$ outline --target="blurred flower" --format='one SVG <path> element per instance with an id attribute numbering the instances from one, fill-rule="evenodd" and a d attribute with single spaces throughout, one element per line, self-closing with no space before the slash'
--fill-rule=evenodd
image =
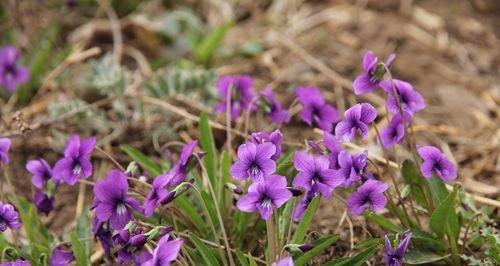
<path id="1" fill-rule="evenodd" d="M 198 141 L 189 141 L 183 148 L 180 155 L 179 162 L 175 165 L 174 165 L 169 174 L 171 180 L 170 181 L 169 186 L 175 186 L 183 182 L 186 177 L 189 170 L 189 160 L 193 154 L 194 150 L 196 147 L 198 143 Z"/>
<path id="2" fill-rule="evenodd" d="M 111 170 L 106 179 L 97 182 L 94 187 L 94 194 L 96 199 L 94 204 L 97 218 L 101 221 L 109 221 L 109 225 L 111 229 L 118 230 L 123 229 L 129 221 L 134 220 L 132 209 L 140 211 L 139 205 L 134 198 L 126 196 L 129 188 L 129 186 L 125 174 L 118 170 Z"/>
<path id="3" fill-rule="evenodd" d="M 138 252 L 134 254 L 134 265 L 138 266 L 139 265 L 144 265 L 142 264 L 152 259 L 153 257 L 153 256 L 149 251 L 145 250 L 144 251 Z"/>
<path id="4" fill-rule="evenodd" d="M 29 78 L 29 72 L 27 68 L 23 66 L 17 64 L 19 57 L 19 52 L 15 47 L 11 46 L 5 46 L 0 49 L 0 85 L 4 87 L 8 91 L 6 92 L 12 93 L 18 85 L 26 82 Z"/>
<path id="5" fill-rule="evenodd" d="M 51 166 L 43 159 L 41 158 L 37 160 L 29 160 L 26 165 L 26 169 L 33 175 L 32 178 L 32 183 L 36 188 L 41 189 L 46 185 L 47 181 L 51 179 L 53 175 L 53 172 Z"/>
<path id="6" fill-rule="evenodd" d="M 390 149 L 394 144 L 400 144 L 403 140 L 405 136 L 405 126 L 403 122 L 402 116 L 398 113 L 393 116 L 393 117 L 388 125 L 381 130 L 380 134 L 382 141 L 382 143 L 386 149 Z M 404 122 L 407 123 L 412 119 L 406 111 L 404 117 L 405 121 Z"/>
<path id="7" fill-rule="evenodd" d="M 18 217 L 18 213 L 11 204 L 4 204 L 0 202 L 0 231 L 4 232 L 7 228 L 11 228 L 13 230 L 17 230 L 21 225 L 19 222 Z"/>
<path id="8" fill-rule="evenodd" d="M 151 259 L 141 264 L 141 266 L 157 266 L 155 265 L 169 266 L 171 262 L 176 260 L 181 248 L 183 244 L 183 240 L 181 239 L 170 240 L 170 235 L 166 235 L 160 239 L 157 246 L 154 251 Z"/>
<path id="9" fill-rule="evenodd" d="M 78 1 L 76 0 L 66 0 L 66 4 L 68 7 L 72 7 L 76 6 Z"/>
<path id="10" fill-rule="evenodd" d="M 272 263 L 272 265 L 270 266 L 294 266 L 293 259 L 291 257 L 287 257 L 279 261 Z"/>
<path id="11" fill-rule="evenodd" d="M 292 197 L 292 193 L 287 188 L 287 181 L 285 177 L 278 175 L 270 175 L 261 182 L 252 184 L 248 189 L 248 194 L 242 197 L 238 200 L 236 205 L 239 210 L 245 212 L 254 212 L 258 211 L 264 220 L 268 220 L 273 212 L 273 208 L 279 208 Z"/>
<path id="12" fill-rule="evenodd" d="M 93 170 L 91 162 L 89 161 L 89 157 L 95 146 L 96 138 L 93 137 L 80 141 L 79 135 L 73 134 L 70 138 L 64 152 L 64 158 L 63 158 L 56 162 L 53 172 L 55 180 L 61 180 L 73 186 L 82 175 L 87 178 L 91 175 Z"/>
<path id="13" fill-rule="evenodd" d="M 306 123 L 311 126 L 314 124 L 321 129 L 326 131 L 331 132 L 333 128 L 333 124 L 339 121 L 339 115 L 337 111 L 332 105 L 326 104 L 320 90 L 315 87 L 299 87 L 295 90 L 300 103 L 304 106 L 300 114 L 302 119 Z"/>
<path id="14" fill-rule="evenodd" d="M 399 97 L 399 99 L 397 100 L 394 94 L 393 86 L 390 80 L 385 80 L 380 83 L 380 87 L 389 94 L 386 103 L 388 110 L 395 114 L 399 113 L 398 102 L 399 100 L 399 103 L 403 112 L 408 112 L 412 116 L 417 112 L 425 108 L 424 100 L 420 93 L 414 90 L 411 84 L 407 82 L 395 79 L 394 80 L 394 86 Z"/>
<path id="15" fill-rule="evenodd" d="M 70 264 L 75 258 L 72 251 L 63 245 L 58 245 L 57 247 L 53 249 L 50 259 L 50 266 L 66 266 Z"/>
<path id="16" fill-rule="evenodd" d="M 289 113 L 287 109 L 282 109 L 281 105 L 277 100 L 276 102 L 275 96 L 273 90 L 269 87 L 267 87 L 259 94 L 264 98 L 265 102 L 265 106 L 266 112 L 269 116 L 271 120 L 272 121 L 276 124 L 283 124 L 283 123 L 287 124 L 290 122 L 290 118 L 291 118 Z"/>
<path id="17" fill-rule="evenodd" d="M 387 199 L 383 193 L 385 191 L 388 189 L 388 184 L 375 180 L 367 180 L 364 184 L 359 187 L 348 197 L 346 205 L 349 210 L 354 214 L 358 215 L 362 215 L 363 212 L 370 207 L 374 212 L 383 209 L 387 203 Z"/>
<path id="18" fill-rule="evenodd" d="M 38 211 L 39 211 L 47 215 L 54 209 L 54 197 L 46 194 L 41 190 L 37 188 L 36 187 L 34 195 L 33 202 Z"/>
<path id="19" fill-rule="evenodd" d="M 275 161 L 270 158 L 275 154 L 276 149 L 273 143 L 266 142 L 261 144 L 248 143 L 240 145 L 237 152 L 239 160 L 232 165 L 230 169 L 230 172 L 234 179 L 243 180 L 249 178 L 254 182 L 260 182 L 275 171 L 276 167 Z"/>
<path id="20" fill-rule="evenodd" d="M 9 163 L 9 160 L 8 153 L 11 147 L 11 140 L 8 138 L 0 138 L 0 158 L 3 164 L 5 164 L 5 165 Z"/>
<path id="21" fill-rule="evenodd" d="M 329 161 L 327 157 L 323 156 L 317 156 L 304 152 L 297 151 L 294 156 L 294 166 L 299 172 L 293 180 L 293 186 L 303 188 L 307 190 L 314 190 L 319 192 L 324 198 L 330 198 L 334 188 L 340 185 L 344 180 L 336 178 L 333 170 L 329 168 Z"/>
<path id="22" fill-rule="evenodd" d="M 168 185 L 172 178 L 168 175 L 164 174 L 156 177 L 153 182 L 151 191 L 149 193 L 143 203 L 144 214 L 147 218 L 153 214 L 156 207 L 165 203 L 169 198 L 173 196 L 173 193 L 168 191 L 165 187 Z"/>
<path id="23" fill-rule="evenodd" d="M 423 160 L 423 162 L 420 167 L 420 169 L 424 177 L 431 178 L 433 173 L 437 175 L 443 182 L 447 182 L 456 178 L 457 174 L 455 165 L 450 161 L 446 159 L 446 157 L 437 147 L 431 146 L 425 146 L 417 148 L 418 153 Z"/>
<path id="24" fill-rule="evenodd" d="M 254 105 L 250 106 L 250 104 L 255 94 L 252 91 L 253 86 L 253 82 L 250 76 L 242 75 L 238 75 L 236 76 L 221 76 L 217 82 L 217 87 L 222 100 L 216 107 L 216 111 L 223 113 L 227 111 L 227 102 L 230 101 L 230 111 L 231 119 L 234 120 L 239 117 L 242 112 L 248 108 L 254 109 Z M 228 93 L 230 93 L 230 97 L 228 100 Z"/>
<path id="25" fill-rule="evenodd" d="M 385 256 L 386 265 L 389 266 L 402 266 L 403 264 L 403 259 L 405 255 L 412 237 L 412 234 L 413 233 L 409 232 L 405 234 L 404 238 L 400 243 L 399 241 L 398 247 L 393 250 L 391 242 L 387 235 L 385 237 L 385 245 L 386 249 Z"/>
<path id="26" fill-rule="evenodd" d="M 8 262 L 4 262 L 0 263 L 0 266 L 31 266 L 31 263 L 27 260 L 26 260 L 19 259 L 14 261 Z"/>
<path id="27" fill-rule="evenodd" d="M 323 131 L 323 145 L 328 149 L 329 168 L 335 170 L 340 169 L 340 165 L 338 163 L 338 156 L 339 154 L 342 150 L 340 145 L 340 141 L 334 136 L 330 133 L 326 131 Z"/>
<path id="28" fill-rule="evenodd" d="M 372 51 L 365 52 L 363 59 L 363 74 L 359 75 L 355 80 L 353 84 L 355 94 L 358 95 L 368 93 L 378 87 L 380 82 L 383 78 L 386 70 L 382 65 L 378 63 L 378 58 L 374 55 Z M 387 60 L 386 65 L 388 69 L 396 57 L 396 54 L 391 54 Z"/>
<path id="29" fill-rule="evenodd" d="M 261 132 L 255 133 L 252 134 L 249 141 L 252 143 L 256 144 L 256 145 L 268 142 L 272 143 L 275 147 L 275 153 L 272 155 L 271 160 L 272 158 L 275 162 L 276 161 L 280 158 L 282 148 L 281 147 L 281 143 L 283 139 L 283 135 L 279 129 L 277 129 L 270 134 L 269 134 L 265 132 Z"/>
<path id="30" fill-rule="evenodd" d="M 369 130 L 368 125 L 374 121 L 377 116 L 376 110 L 371 104 L 367 103 L 358 103 L 347 110 L 344 114 L 344 119 L 342 122 L 338 123 L 335 129 L 335 133 L 337 137 L 344 141 L 351 141 L 355 136 L 358 130 L 360 131 L 362 140 L 368 136 Z"/>
<path id="31" fill-rule="evenodd" d="M 340 187 L 350 187 L 361 181 L 371 179 L 373 178 L 371 174 L 365 171 L 367 163 L 367 151 L 361 152 L 356 154 L 352 156 L 346 151 L 341 151 L 338 156 L 338 162 L 340 167 L 338 170 L 334 170 L 334 174 L 337 179 L 342 180 Z"/>

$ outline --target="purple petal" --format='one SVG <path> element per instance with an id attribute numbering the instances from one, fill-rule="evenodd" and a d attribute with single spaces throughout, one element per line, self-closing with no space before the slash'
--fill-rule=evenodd
<path id="1" fill-rule="evenodd" d="M 245 212 L 253 212 L 257 211 L 257 205 L 260 199 L 260 194 L 251 192 L 246 195 L 242 197 L 238 200 L 236 205 L 239 210 Z"/>
<path id="2" fill-rule="evenodd" d="M 72 134 L 69 139 L 66 147 L 64 153 L 65 157 L 74 158 L 78 157 L 79 156 L 80 144 L 80 139 L 78 135 L 74 134 Z"/>
<path id="3" fill-rule="evenodd" d="M 266 142 L 268 143 L 264 143 L 257 145 L 256 149 L 256 153 L 255 157 L 256 161 L 259 161 L 269 159 L 276 153 L 276 148 L 274 144 L 272 143 Z"/>
<path id="4" fill-rule="evenodd" d="M 190 156 L 192 155 L 198 143 L 198 141 L 189 141 L 183 148 L 180 156 L 179 163 L 182 165 L 186 165 Z"/>
<path id="5" fill-rule="evenodd" d="M 364 74 L 357 76 L 353 83 L 354 91 L 356 95 L 360 95 L 368 93 L 372 91 L 377 87 L 378 83 L 371 82 L 370 79 L 371 78 L 370 74 Z"/>
<path id="6" fill-rule="evenodd" d="M 312 155 L 304 152 L 298 151 L 294 153 L 294 166 L 298 171 L 307 172 L 311 172 L 315 169 L 313 169 L 314 164 L 313 157 Z"/>
<path id="7" fill-rule="evenodd" d="M 240 180 L 244 180 L 248 178 L 248 176 L 247 172 L 249 168 L 250 167 L 246 161 L 238 161 L 231 166 L 229 171 L 231 175 L 234 179 Z"/>
<path id="8" fill-rule="evenodd" d="M 372 51 L 367 51 L 364 56 L 363 59 L 363 70 L 368 73 L 370 72 L 373 67 L 378 62 L 378 58 L 374 55 Z"/>
<path id="9" fill-rule="evenodd" d="M 96 138 L 94 137 L 90 137 L 90 138 L 83 140 L 81 143 L 79 152 L 80 156 L 86 156 L 90 154 L 93 150 L 95 148 Z"/>

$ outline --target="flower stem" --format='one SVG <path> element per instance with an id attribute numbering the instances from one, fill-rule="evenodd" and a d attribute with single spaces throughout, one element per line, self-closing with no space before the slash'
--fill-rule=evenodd
<path id="1" fill-rule="evenodd" d="M 266 228 L 268 240 L 268 250 L 267 265 L 271 265 L 276 259 L 276 245 L 274 237 L 275 232 L 274 229 L 273 217 L 270 217 L 270 218 L 266 220 Z M 276 215 L 274 214 L 274 212 L 272 216 Z"/>

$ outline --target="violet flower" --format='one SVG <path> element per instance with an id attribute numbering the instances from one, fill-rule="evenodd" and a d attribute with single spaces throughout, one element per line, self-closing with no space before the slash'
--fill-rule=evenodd
<path id="1" fill-rule="evenodd" d="M 358 182 L 365 180 L 373 179 L 373 176 L 369 173 L 365 171 L 367 164 L 367 151 L 362 152 L 356 154 L 352 156 L 346 151 L 341 151 L 338 155 L 338 163 L 340 167 L 338 170 L 334 170 L 334 174 L 337 179 L 342 181 L 340 187 L 350 187 L 354 185 Z"/>
<path id="2" fill-rule="evenodd" d="M 287 181 L 285 177 L 278 175 L 270 175 L 264 179 L 264 181 L 250 185 L 248 189 L 248 194 L 242 197 L 237 201 L 236 205 L 239 210 L 245 212 L 259 212 L 263 220 L 268 220 L 273 213 L 273 209 L 277 209 L 279 208 L 292 197 L 292 193 L 287 188 Z"/>
<path id="3" fill-rule="evenodd" d="M 19 57 L 19 52 L 15 47 L 11 46 L 6 46 L 0 49 L 0 86 L 2 86 L 8 91 L 6 92 L 12 93 L 18 85 L 26 82 L 29 78 L 29 72 L 27 68 L 23 66 L 17 64 Z"/>
<path id="4" fill-rule="evenodd" d="M 184 181 L 187 175 L 188 170 L 188 165 L 190 157 L 193 155 L 194 150 L 196 147 L 198 143 L 198 141 L 191 141 L 185 145 L 182 150 L 180 155 L 179 162 L 175 165 L 174 165 L 169 174 L 171 176 L 171 180 L 169 184 L 169 186 L 175 186 L 179 184 Z"/>
<path id="5" fill-rule="evenodd" d="M 395 114 L 388 125 L 381 130 L 380 134 L 381 140 L 382 138 L 382 143 L 386 149 L 390 149 L 393 145 L 402 143 L 404 139 L 405 135 L 405 127 L 404 123 L 410 122 L 411 116 L 405 111 L 404 121 L 399 113 Z"/>
<path id="6" fill-rule="evenodd" d="M 106 257 L 111 257 L 111 250 L 115 245 L 113 240 L 112 237 L 113 236 L 109 228 L 105 228 L 105 222 L 101 221 L 95 216 L 91 219 L 92 225 L 92 231 L 94 235 L 94 237 L 98 239 L 105 253 Z M 95 209 L 95 204 L 92 205 L 91 209 Z"/>
<path id="7" fill-rule="evenodd" d="M 317 191 L 325 198 L 330 198 L 334 189 L 344 181 L 335 177 L 334 170 L 329 168 L 329 161 L 327 157 L 323 156 L 317 156 L 304 152 L 297 151 L 294 156 L 294 166 L 299 172 L 293 180 L 293 186 L 303 188 L 307 190 L 313 190 Z"/>
<path id="8" fill-rule="evenodd" d="M 70 138 L 64 152 L 64 158 L 63 158 L 56 162 L 54 169 L 54 178 L 57 180 L 61 180 L 70 185 L 74 185 L 81 176 L 87 178 L 92 175 L 93 168 L 89 158 L 90 154 L 94 149 L 96 140 L 95 137 L 91 137 L 82 141 L 80 141 L 79 135 L 73 134 Z"/>
<path id="9" fill-rule="evenodd" d="M 385 243 L 386 251 L 384 257 L 385 257 L 386 265 L 389 266 L 403 266 L 403 259 L 405 255 L 412 237 L 412 233 L 408 231 L 401 242 L 400 241 L 398 245 L 394 250 L 393 248 L 390 240 L 386 234 L 385 239 Z"/>
<path id="10" fill-rule="evenodd" d="M 8 138 L 0 138 L 0 158 L 3 164 L 7 165 L 9 162 L 9 160 L 8 153 L 11 147 L 11 140 Z"/>
<path id="11" fill-rule="evenodd" d="M 275 147 L 275 152 L 272 156 L 271 159 L 275 161 L 277 161 L 279 158 L 281 154 L 282 149 L 281 144 L 283 139 L 283 135 L 279 129 L 277 129 L 270 134 L 269 134 L 265 132 L 261 132 L 255 133 L 252 134 L 249 140 L 252 143 L 256 144 L 256 145 L 268 142 L 273 144 Z"/>
<path id="12" fill-rule="evenodd" d="M 4 204 L 0 201 L 0 231 L 4 232 L 8 228 L 12 229 L 13 230 L 17 230 L 21 225 L 19 222 L 18 217 L 18 213 L 11 204 Z"/>
<path id="13" fill-rule="evenodd" d="M 447 182 L 456 178 L 457 177 L 457 173 L 455 165 L 450 161 L 446 159 L 446 157 L 437 147 L 431 146 L 424 146 L 417 148 L 418 153 L 423 160 L 423 162 L 420 167 L 420 169 L 424 177 L 431 178 L 433 173 L 437 175 L 443 182 Z"/>
<path id="14" fill-rule="evenodd" d="M 164 174 L 156 177 L 153 182 L 151 191 L 148 194 L 143 204 L 144 214 L 146 217 L 150 217 L 154 212 L 155 208 L 160 205 L 162 205 L 169 199 L 174 196 L 175 193 L 170 192 L 165 188 L 171 180 L 171 176 Z"/>
<path id="15" fill-rule="evenodd" d="M 155 266 L 160 265 L 165 266 L 169 266 L 171 262 L 175 261 L 180 251 L 183 244 L 183 240 L 181 239 L 170 240 L 170 236 L 165 234 L 159 241 L 157 246 L 154 251 L 151 259 L 141 264 L 141 266 Z"/>
<path id="16" fill-rule="evenodd" d="M 294 210 L 294 216 L 293 218 L 295 222 L 297 222 L 301 220 L 304 214 L 304 213 L 311 202 L 315 197 L 319 195 L 319 193 L 317 187 L 313 187 L 311 190 L 307 190 L 302 200 L 298 201 L 296 206 Z"/>
<path id="17" fill-rule="evenodd" d="M 355 80 L 353 84 L 355 94 L 358 95 L 368 93 L 378 87 L 385 74 L 386 70 L 382 65 L 383 64 L 378 63 L 378 58 L 374 55 L 372 51 L 365 52 L 363 59 L 363 74 L 359 75 Z M 388 69 L 396 57 L 395 54 L 391 54 L 387 60 L 386 65 Z"/>
<path id="18" fill-rule="evenodd" d="M 37 160 L 29 160 L 26 165 L 26 169 L 32 174 L 32 183 L 36 188 L 41 189 L 46 185 L 47 181 L 51 179 L 53 175 L 53 172 L 51 166 L 43 159 L 41 158 Z"/>
<path id="19" fill-rule="evenodd" d="M 260 94 L 264 99 L 266 104 L 265 105 L 266 112 L 271 120 L 272 121 L 276 124 L 283 124 L 283 123 L 287 124 L 289 123 L 291 118 L 289 113 L 287 109 L 282 109 L 281 105 L 275 98 L 274 92 L 273 91 L 270 87 L 266 87 Z"/>
<path id="20" fill-rule="evenodd" d="M 284 258 L 279 261 L 272 263 L 272 265 L 270 266 L 294 266 L 294 263 L 292 258 L 290 257 L 286 257 Z"/>
<path id="21" fill-rule="evenodd" d="M 276 148 L 272 143 L 267 142 L 260 144 L 248 143 L 240 145 L 237 152 L 239 160 L 230 167 L 230 172 L 234 179 L 243 180 L 250 178 L 254 182 L 260 182 L 267 176 L 275 172 L 276 166 L 276 162 L 270 158 L 275 154 Z"/>
<path id="22" fill-rule="evenodd" d="M 0 263 L 0 266 L 31 266 L 31 263 L 27 260 L 17 259 L 17 260 L 9 262 L 4 262 Z"/>
<path id="23" fill-rule="evenodd" d="M 34 195 L 33 202 L 38 211 L 39 211 L 47 215 L 54 209 L 54 197 L 44 193 L 43 191 L 37 188 L 36 187 Z"/>
<path id="24" fill-rule="evenodd" d="M 145 250 L 144 251 L 138 252 L 135 254 L 134 255 L 134 265 L 137 266 L 143 265 L 143 263 L 145 263 L 153 258 L 153 256 L 149 251 Z"/>
<path id="25" fill-rule="evenodd" d="M 338 138 L 344 141 L 351 141 L 355 136 L 358 131 L 360 131 L 363 141 L 368 135 L 369 131 L 368 124 L 372 123 L 376 119 L 377 115 L 375 108 L 371 104 L 367 103 L 358 103 L 347 110 L 344 114 L 344 119 L 342 122 L 338 123 L 335 129 L 335 133 Z"/>
<path id="26" fill-rule="evenodd" d="M 63 245 L 60 245 L 53 249 L 50 259 L 50 266 L 66 266 L 70 264 L 75 258 L 72 251 Z"/>
<path id="27" fill-rule="evenodd" d="M 337 110 L 333 106 L 326 104 L 320 90 L 315 87 L 299 87 L 295 90 L 300 103 L 304 106 L 300 114 L 303 121 L 307 123 L 308 125 L 313 126 L 313 124 L 317 126 L 321 129 L 330 132 L 333 128 L 333 124 L 339 121 L 339 115 Z"/>
<path id="28" fill-rule="evenodd" d="M 94 194 L 96 198 L 95 205 L 96 216 L 101 222 L 109 221 L 110 229 L 119 230 L 125 227 L 129 221 L 134 220 L 132 209 L 140 211 L 139 205 L 134 198 L 126 196 L 129 188 L 126 176 L 125 174 L 118 170 L 111 170 L 106 179 L 97 182 L 94 187 Z"/>
<path id="29" fill-rule="evenodd" d="M 395 79 L 393 81 L 399 98 L 399 102 L 403 112 L 408 112 L 412 116 L 417 112 L 425 108 L 424 100 L 420 93 L 414 90 L 411 84 L 407 82 Z M 398 102 L 395 96 L 391 81 L 389 80 L 385 80 L 380 83 L 380 87 L 389 94 L 388 99 L 387 97 L 386 105 L 389 111 L 395 114 L 399 113 Z"/>
<path id="30" fill-rule="evenodd" d="M 330 169 L 336 170 L 340 169 L 340 165 L 338 163 L 338 156 L 341 151 L 342 151 L 339 140 L 334 136 L 330 133 L 326 131 L 323 131 L 323 144 L 326 148 L 328 152 L 329 166 Z"/>
<path id="31" fill-rule="evenodd" d="M 250 104 L 255 94 L 252 92 L 253 84 L 252 78 L 250 76 L 242 75 L 237 75 L 235 76 L 221 76 L 217 82 L 217 87 L 222 100 L 216 107 L 216 111 L 221 113 L 225 113 L 227 108 L 227 102 L 230 101 L 230 114 L 232 121 L 239 117 L 242 112 L 247 109 L 250 108 Z M 230 92 L 230 97 L 228 100 L 228 92 Z M 252 110 L 254 107 L 252 104 Z"/>
<path id="32" fill-rule="evenodd" d="M 388 184 L 375 180 L 367 180 L 364 184 L 357 188 L 348 198 L 346 203 L 347 207 L 353 214 L 357 215 L 361 215 L 367 209 L 371 207 L 372 211 L 377 211 L 383 209 L 387 203 L 387 199 L 383 192 L 388 189 Z"/>

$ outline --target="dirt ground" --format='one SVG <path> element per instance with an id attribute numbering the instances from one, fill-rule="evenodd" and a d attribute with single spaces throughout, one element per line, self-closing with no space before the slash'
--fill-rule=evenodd
<path id="1" fill-rule="evenodd" d="M 226 16 L 233 16 L 237 21 L 224 40 L 223 47 L 228 49 L 240 46 L 248 40 L 257 40 L 263 44 L 263 53 L 251 58 L 216 58 L 216 74 L 251 74 L 255 79 L 258 90 L 268 85 L 275 89 L 287 106 L 293 101 L 295 86 L 300 85 L 315 85 L 322 89 L 328 102 L 337 107 L 341 113 L 355 102 L 369 101 L 383 112 L 384 95 L 380 91 L 371 95 L 354 97 L 351 82 L 361 70 L 362 55 L 370 49 L 383 60 L 392 52 L 398 55 L 391 72 L 394 77 L 410 82 L 424 96 L 427 107 L 419 113 L 416 122 L 417 142 L 421 145 L 431 144 L 440 147 L 459 167 L 459 180 L 468 192 L 495 199 L 499 196 L 500 176 L 500 3 L 492 0 L 430 1 L 393 0 L 371 1 L 308 1 L 290 0 L 267 4 L 263 1 L 239 1 L 235 4 L 221 3 L 220 9 L 206 4 L 200 6 L 198 11 L 208 23 L 215 24 Z M 51 130 L 43 127 L 14 140 L 13 169 L 16 177 L 15 184 L 27 196 L 31 196 L 28 176 L 21 162 L 36 155 L 47 156 L 54 161 L 57 155 L 49 151 L 51 140 L 44 136 Z M 316 228 L 323 233 L 338 232 L 345 241 L 339 241 L 325 258 L 342 256 L 349 251 L 352 242 L 363 238 L 362 221 L 354 221 L 353 236 L 346 220 L 337 228 L 344 210 L 340 202 L 334 200 L 330 202 L 323 202 Z M 73 215 L 74 209 L 66 206 L 77 198 L 77 188 L 64 187 L 56 201 L 56 209 L 64 210 L 53 213 L 47 218 L 53 228 L 68 227 L 66 215 Z M 297 132 L 304 126 L 295 118 L 291 124 L 283 129 L 287 140 L 295 141 L 300 138 Z M 357 143 L 373 152 L 382 154 L 373 137 L 366 142 Z M 96 38 L 91 43 L 110 50 L 109 39 Z M 130 45 L 140 48 L 151 59 L 156 54 L 132 39 Z M 80 19 L 67 23 L 67 34 L 86 20 Z M 134 140 L 150 143 L 146 133 L 138 133 Z M 107 147 L 116 154 L 121 152 L 112 144 Z M 377 120 L 379 128 L 387 122 L 382 117 Z M 310 132 L 309 139 L 320 139 L 317 134 Z M 262 124 L 257 120 L 250 127 L 256 129 Z M 33 117 L 24 117 L 25 122 L 29 124 Z M 184 108 L 196 111 L 191 105 Z M 120 144 L 128 138 L 122 136 Z M 47 111 L 42 108 L 39 115 Z M 26 35 L 32 29 L 26 28 Z M 108 166 L 101 166 L 103 172 Z M 304 138 L 302 129 L 300 139 Z"/>

